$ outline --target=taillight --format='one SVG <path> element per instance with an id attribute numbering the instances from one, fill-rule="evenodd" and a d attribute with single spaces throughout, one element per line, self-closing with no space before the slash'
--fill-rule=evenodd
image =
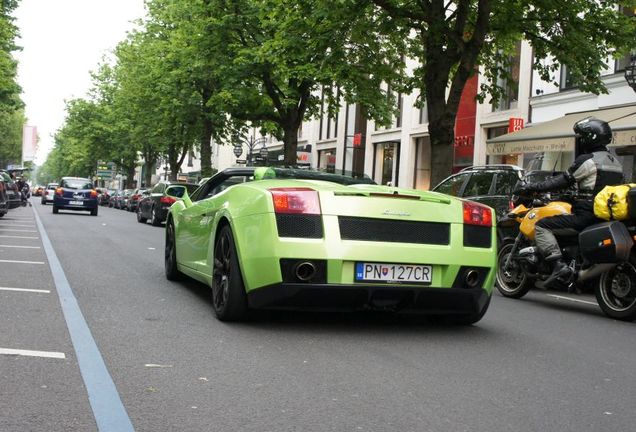
<path id="1" fill-rule="evenodd" d="M 168 196 L 162 196 L 159 201 L 164 204 L 172 205 L 176 200 L 175 198 Z"/>
<path id="2" fill-rule="evenodd" d="M 92 198 L 96 198 L 98 194 L 97 194 L 96 190 L 91 190 L 90 193 L 90 197 Z"/>
<path id="3" fill-rule="evenodd" d="M 273 198 L 274 210 L 276 213 L 291 214 L 321 214 L 318 192 L 310 188 L 274 188 L 269 190 L 272 194 Z"/>
<path id="4" fill-rule="evenodd" d="M 490 208 L 484 205 L 477 203 L 469 201 L 463 201 L 463 219 L 465 224 L 483 226 L 492 226 L 493 219 L 492 218 L 492 213 Z"/>
<path id="5" fill-rule="evenodd" d="M 62 196 L 63 194 L 63 189 L 61 188 L 56 188 L 55 190 L 55 194 L 59 196 Z"/>

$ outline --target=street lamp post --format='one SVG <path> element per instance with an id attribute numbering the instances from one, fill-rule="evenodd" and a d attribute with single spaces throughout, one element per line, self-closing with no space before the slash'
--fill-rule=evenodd
<path id="1" fill-rule="evenodd" d="M 237 137 L 234 144 L 234 153 L 237 158 L 240 157 L 243 152 L 243 145 L 247 146 L 247 155 L 246 166 L 254 166 L 254 157 L 256 152 L 256 148 L 260 145 L 261 147 L 258 153 L 262 158 L 266 160 L 268 153 L 267 147 L 265 145 L 267 139 L 263 137 L 256 139 L 252 136 L 247 137 L 249 138 Z"/>

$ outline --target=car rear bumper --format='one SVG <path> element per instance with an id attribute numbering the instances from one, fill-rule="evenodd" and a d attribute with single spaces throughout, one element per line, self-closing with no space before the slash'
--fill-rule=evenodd
<path id="1" fill-rule="evenodd" d="M 322 310 L 382 310 L 439 315 L 465 315 L 478 313 L 489 300 L 490 294 L 482 288 L 461 288 L 413 287 L 364 284 L 323 284 L 281 283 L 252 290 L 247 294 L 249 307 L 257 309 L 299 309 Z"/>
<path id="2" fill-rule="evenodd" d="M 92 210 L 96 208 L 98 204 L 96 199 L 87 199 L 82 201 L 82 204 L 70 204 L 74 200 L 66 199 L 54 198 L 53 202 L 54 206 L 61 209 L 76 210 Z"/>

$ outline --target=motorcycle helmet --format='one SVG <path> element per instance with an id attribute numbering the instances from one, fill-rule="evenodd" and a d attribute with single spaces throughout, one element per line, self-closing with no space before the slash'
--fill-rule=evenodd
<path id="1" fill-rule="evenodd" d="M 591 149 L 598 147 L 605 146 L 611 142 L 613 137 L 611 128 L 607 122 L 593 117 L 588 117 L 575 123 L 573 128 L 581 151 L 585 152 Z"/>

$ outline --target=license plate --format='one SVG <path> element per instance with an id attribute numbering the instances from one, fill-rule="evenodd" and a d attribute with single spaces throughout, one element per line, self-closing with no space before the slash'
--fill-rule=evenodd
<path id="1" fill-rule="evenodd" d="M 85 203 L 82 201 L 70 201 L 70 205 L 82 205 Z"/>
<path id="2" fill-rule="evenodd" d="M 396 263 L 374 263 L 356 262 L 355 280 L 369 282 L 392 282 L 429 284 L 432 280 L 432 266 L 428 265 L 394 264 Z"/>

